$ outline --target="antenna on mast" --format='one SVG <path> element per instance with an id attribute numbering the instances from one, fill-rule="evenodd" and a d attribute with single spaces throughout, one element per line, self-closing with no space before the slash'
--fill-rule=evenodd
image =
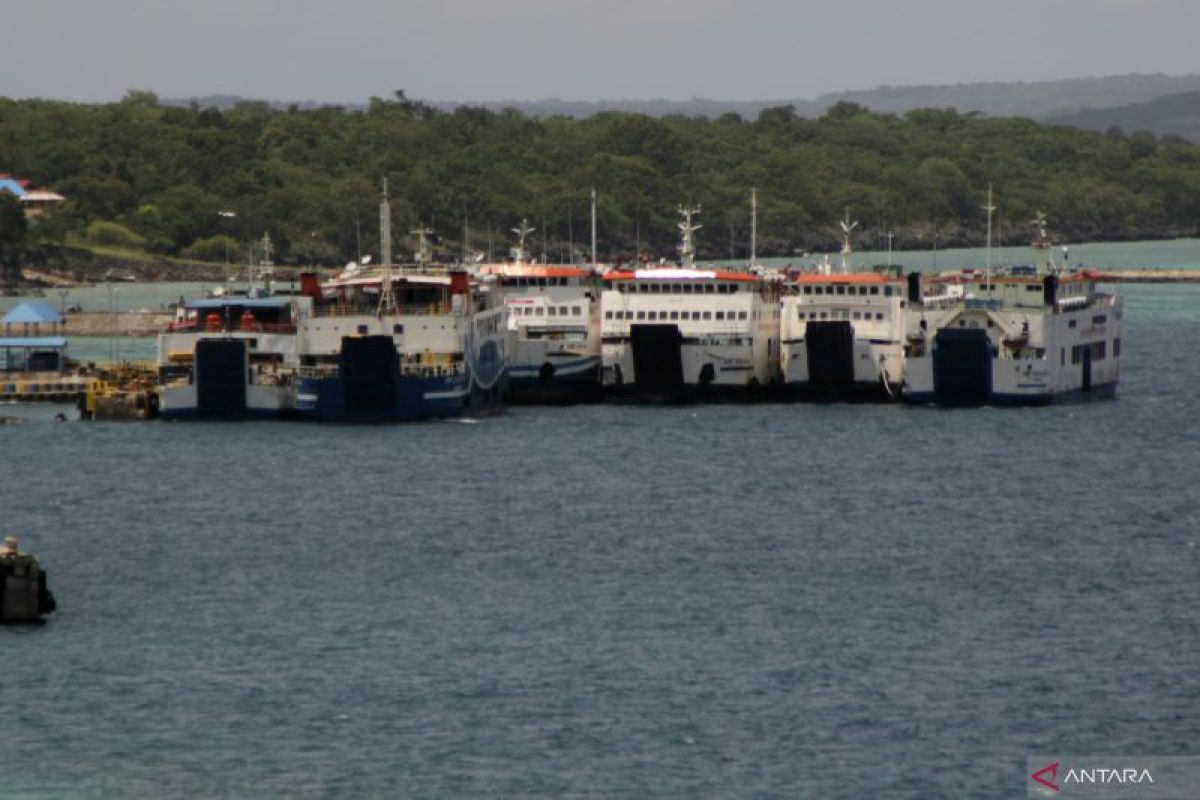
<path id="1" fill-rule="evenodd" d="M 528 256 L 525 246 L 525 241 L 528 234 L 535 232 L 535 228 L 529 226 L 526 218 L 522 218 L 520 226 L 510 229 L 518 235 L 518 243 L 516 247 L 512 248 L 510 252 L 514 263 L 518 264 L 522 264 L 526 262 Z"/>
<path id="2" fill-rule="evenodd" d="M 678 213 L 683 217 L 683 221 L 677 224 L 682 234 L 679 249 L 680 258 L 683 266 L 687 268 L 693 267 L 695 254 L 693 233 L 704 226 L 692 223 L 692 217 L 699 214 L 701 210 L 699 205 L 694 207 L 690 206 L 678 206 Z"/>
<path id="3" fill-rule="evenodd" d="M 841 273 L 846 275 L 849 271 L 849 263 L 852 252 L 851 241 L 851 232 L 859 226 L 859 221 L 855 220 L 851 221 L 848 207 L 844 211 L 844 216 L 840 223 L 843 234 L 843 241 L 841 251 Z"/>

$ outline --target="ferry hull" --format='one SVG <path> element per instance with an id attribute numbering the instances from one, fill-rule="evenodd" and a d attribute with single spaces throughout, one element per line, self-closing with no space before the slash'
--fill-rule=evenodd
<path id="1" fill-rule="evenodd" d="M 557 362 L 547 361 L 540 365 L 513 365 L 510 369 L 510 378 L 507 400 L 515 404 L 568 404 L 594 402 L 602 400 L 601 377 L 601 360 L 599 356 L 590 356 L 567 362 Z"/>
<path id="2" fill-rule="evenodd" d="M 167 386 L 160 389 L 159 417 L 166 420 L 223 421 L 272 419 L 288 419 L 296 417 L 296 387 L 291 385 L 269 386 L 254 384 L 248 384 L 243 387 L 244 397 L 228 402 L 214 404 L 200 401 L 195 383 L 184 386 Z"/>
<path id="3" fill-rule="evenodd" d="M 857 381 L 841 390 L 832 393 L 824 387 L 815 386 L 807 381 L 791 381 L 786 384 L 787 399 L 817 403 L 846 402 L 885 403 L 901 401 L 901 386 L 886 384 L 882 378 L 875 381 Z"/>
<path id="4" fill-rule="evenodd" d="M 1114 382 L 1096 385 L 1088 389 L 1079 388 L 1065 391 L 1051 392 L 993 392 L 983 399 L 970 402 L 950 401 L 940 397 L 936 391 L 920 392 L 910 392 L 904 396 L 904 401 L 909 404 L 918 405 L 936 405 L 946 407 L 1010 406 L 1040 406 L 1086 402 L 1093 400 L 1110 400 L 1115 398 L 1118 383 Z"/>
<path id="5" fill-rule="evenodd" d="M 395 376 L 392 382 L 394 389 L 391 402 L 379 404 L 365 404 L 355 401 L 342 377 L 302 378 L 297 396 L 298 415 L 301 419 L 320 422 L 373 423 L 410 422 L 462 416 L 475 416 L 496 413 L 502 408 L 500 385 L 485 389 L 475 385 L 466 374 L 432 377 Z"/>

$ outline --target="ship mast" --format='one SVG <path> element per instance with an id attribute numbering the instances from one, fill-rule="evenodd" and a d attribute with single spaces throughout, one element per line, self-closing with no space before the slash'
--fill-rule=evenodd
<path id="1" fill-rule="evenodd" d="M 433 235 L 433 229 L 418 224 L 418 227 L 410 231 L 410 234 L 418 238 L 418 249 L 414 255 L 414 259 L 417 265 L 421 267 L 427 266 L 432 260 L 429 237 Z"/>
<path id="2" fill-rule="evenodd" d="M 699 214 L 701 210 L 699 205 L 695 206 L 679 206 L 678 211 L 684 221 L 677 223 L 681 233 L 681 242 L 679 246 L 679 252 L 682 266 L 686 268 L 693 268 L 695 254 L 693 233 L 703 225 L 692 223 L 692 217 Z"/>
<path id="3" fill-rule="evenodd" d="M 1047 274 L 1051 271 L 1050 262 L 1050 256 L 1051 244 L 1046 230 L 1047 220 L 1045 213 L 1039 210 L 1035 214 L 1035 218 L 1032 222 L 1034 229 L 1034 235 L 1032 245 L 1034 253 L 1034 263 L 1037 274 L 1042 275 Z"/>
<path id="4" fill-rule="evenodd" d="M 991 275 L 991 259 L 992 227 L 993 215 L 996 209 L 993 202 L 993 194 L 992 185 L 989 183 L 987 204 L 983 208 L 987 213 L 986 251 L 985 262 L 985 283 L 987 283 L 990 291 Z"/>
<path id="5" fill-rule="evenodd" d="M 596 191 L 594 187 L 591 190 L 591 261 L 593 270 L 595 270 L 597 265 L 597 228 L 596 224 L 597 200 Z"/>
<path id="6" fill-rule="evenodd" d="M 757 198 L 756 189 L 752 188 L 751 193 L 751 212 L 752 210 L 751 223 L 750 260 L 749 265 L 752 270 L 755 265 L 756 257 L 757 221 Z"/>
<path id="7" fill-rule="evenodd" d="M 841 274 L 848 274 L 850 270 L 850 258 L 852 253 L 851 240 L 851 234 L 853 230 L 859 226 L 859 221 L 850 221 L 849 208 L 845 209 L 844 218 L 839 222 L 843 233 L 843 241 L 841 251 Z"/>
<path id="8" fill-rule="evenodd" d="M 392 242 L 390 202 L 387 177 L 382 178 L 382 197 L 380 207 L 381 270 L 380 297 L 378 311 L 380 315 L 396 312 L 394 296 L 392 290 L 391 272 L 392 260 Z"/>
<path id="9" fill-rule="evenodd" d="M 525 241 L 528 234 L 535 232 L 535 228 L 529 226 L 526 218 L 522 218 L 520 226 L 510 229 L 518 235 L 518 244 L 510 252 L 514 263 L 519 264 L 525 263 L 528 256 L 525 246 Z"/>

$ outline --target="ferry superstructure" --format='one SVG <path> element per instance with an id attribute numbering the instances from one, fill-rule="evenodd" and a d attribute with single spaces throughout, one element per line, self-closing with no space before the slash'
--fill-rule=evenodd
<path id="1" fill-rule="evenodd" d="M 603 380 L 606 396 L 616 399 L 667 402 L 760 398 L 779 385 L 779 281 L 753 272 L 695 268 L 691 234 L 699 227 L 691 222 L 697 209 L 681 208 L 683 240 L 680 248 L 682 266 L 610 271 L 604 274 L 601 301 Z"/>
<path id="2" fill-rule="evenodd" d="M 386 194 L 381 209 L 384 249 L 381 268 L 346 273 L 320 286 L 310 315 L 298 329 L 299 381 L 297 408 L 301 418 L 322 421 L 367 422 L 397 422 L 489 413 L 500 409 L 508 380 L 506 309 L 489 287 L 472 281 L 465 271 L 440 268 L 429 263 L 424 230 L 420 230 L 421 244 L 414 267 L 393 267 L 390 263 L 390 212 Z"/>
<path id="3" fill-rule="evenodd" d="M 176 317 L 157 338 L 157 361 L 160 389 L 160 415 L 166 419 L 230 419 L 291 417 L 295 412 L 295 371 L 298 364 L 296 327 L 311 314 L 312 302 L 307 297 L 249 293 L 245 295 L 231 295 L 185 300 L 176 308 Z"/>
<path id="4" fill-rule="evenodd" d="M 849 236 L 856 223 L 842 221 L 844 236 L 842 272 L 836 275 L 827 261 L 816 274 L 792 274 L 784 284 L 781 305 L 781 373 L 789 394 L 795 398 L 828 401 L 872 400 L 891 401 L 900 399 L 904 378 L 904 351 L 906 283 L 897 270 L 878 272 L 848 272 Z"/>
<path id="5" fill-rule="evenodd" d="M 524 244 L 525 236 L 533 231 L 523 219 L 520 228 L 514 229 L 520 237 L 510 263 L 484 265 L 478 271 L 479 278 L 492 282 L 507 308 L 507 325 L 511 336 L 509 402 L 563 403 L 596 401 L 600 398 L 601 347 L 600 334 L 600 278 L 591 266 L 528 264 Z"/>
<path id="6" fill-rule="evenodd" d="M 1113 398 L 1118 385 L 1124 308 L 1120 296 L 1099 291 L 1097 273 L 1059 270 L 1049 261 L 1044 217 L 1038 216 L 1034 266 L 938 277 L 926 282 L 917 274 L 911 275 L 906 341 L 906 402 L 946 405 L 1035 405 L 1089 398 Z"/>

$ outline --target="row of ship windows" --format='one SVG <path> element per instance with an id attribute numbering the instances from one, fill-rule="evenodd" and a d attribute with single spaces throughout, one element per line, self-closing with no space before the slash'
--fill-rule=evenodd
<path id="1" fill-rule="evenodd" d="M 501 285 L 508 287 L 535 287 L 558 286 L 568 286 L 568 278 L 564 277 L 508 277 L 501 280 Z"/>
<path id="2" fill-rule="evenodd" d="M 1107 314 L 1100 314 L 1092 317 L 1091 321 L 1093 325 L 1105 324 L 1107 320 Z M 1068 328 L 1076 328 L 1077 324 L 1076 320 L 1073 319 L 1068 321 Z"/>
<path id="3" fill-rule="evenodd" d="M 692 293 L 723 294 L 738 292 L 738 284 L 712 283 L 699 284 L 679 283 L 667 283 L 663 284 L 653 283 L 617 283 L 615 288 L 621 293 L 655 293 L 688 294 Z"/>
<path id="4" fill-rule="evenodd" d="M 804 285 L 802 294 L 859 295 L 880 295 L 880 287 L 876 286 L 832 285 L 828 286 L 818 285 Z M 900 289 L 886 285 L 883 289 L 883 296 L 892 296 L 899 293 Z"/>
<path id="5" fill-rule="evenodd" d="M 1090 361 L 1101 361 L 1107 359 L 1107 343 L 1105 340 L 1086 344 L 1076 345 L 1071 348 L 1071 364 L 1080 364 L 1083 359 L 1085 351 L 1090 350 Z M 1113 338 L 1113 358 L 1120 358 L 1120 338 Z"/>
<path id="6" fill-rule="evenodd" d="M 618 310 L 614 311 L 610 310 L 605 312 L 605 319 L 628 320 L 691 320 L 695 321 L 706 320 L 748 320 L 748 312 L 700 311 L 637 311 L 635 317 L 635 312 Z"/>
<path id="7" fill-rule="evenodd" d="M 510 306 L 511 312 L 517 316 L 579 316 L 583 313 L 581 306 Z"/>
<path id="8" fill-rule="evenodd" d="M 807 313 L 803 311 L 798 311 L 798 318 L 801 320 L 847 319 L 860 320 L 871 320 L 872 316 L 871 312 L 861 312 L 857 311 L 849 312 L 845 310 L 837 310 L 830 312 L 823 311 Z M 879 312 L 874 314 L 874 319 L 878 321 L 882 321 L 884 317 L 883 313 Z"/>

